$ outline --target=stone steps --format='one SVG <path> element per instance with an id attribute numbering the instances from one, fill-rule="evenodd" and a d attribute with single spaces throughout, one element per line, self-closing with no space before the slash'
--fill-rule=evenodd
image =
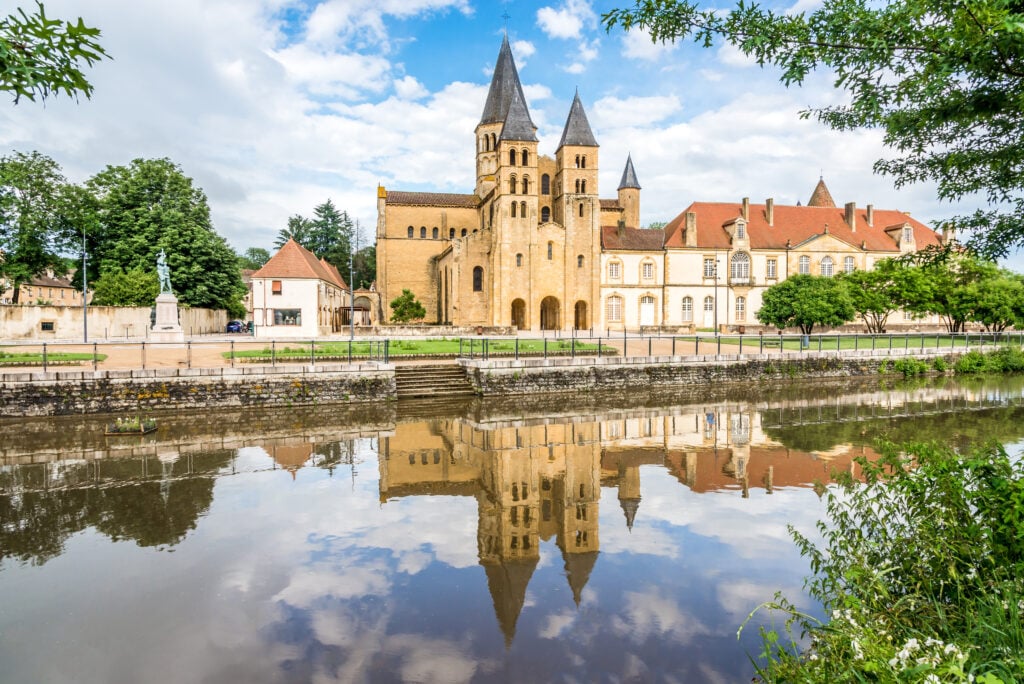
<path id="1" fill-rule="evenodd" d="M 420 398 L 473 396 L 475 392 L 473 387 L 469 382 L 463 368 L 455 364 L 432 364 L 428 365 L 396 365 L 396 390 L 399 399 Z"/>

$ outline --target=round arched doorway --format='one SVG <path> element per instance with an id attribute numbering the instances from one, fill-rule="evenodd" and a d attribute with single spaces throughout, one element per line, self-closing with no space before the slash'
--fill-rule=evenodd
<path id="1" fill-rule="evenodd" d="M 588 311 L 587 303 L 581 300 L 576 302 L 574 310 L 574 327 L 578 330 L 583 330 L 589 327 L 587 311 Z"/>
<path id="2" fill-rule="evenodd" d="M 554 297 L 548 296 L 541 301 L 540 312 L 540 321 L 542 330 L 557 330 L 561 329 L 560 304 L 558 299 Z"/>
<path id="3" fill-rule="evenodd" d="M 526 321 L 525 304 L 524 300 L 517 298 L 511 303 L 511 315 L 512 325 L 516 328 L 520 330 L 526 329 Z"/>

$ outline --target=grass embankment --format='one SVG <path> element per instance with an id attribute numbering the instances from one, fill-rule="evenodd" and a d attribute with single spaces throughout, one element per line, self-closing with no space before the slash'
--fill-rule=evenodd
<path id="1" fill-rule="evenodd" d="M 996 444 L 965 454 L 932 443 L 901 447 L 882 445 L 882 457 L 874 463 L 858 459 L 864 481 L 856 481 L 847 473 L 839 475 L 840 485 L 827 491 L 828 520 L 818 523 L 823 540 L 818 546 L 791 528 L 791 534 L 813 570 L 805 585 L 812 597 L 821 603 L 830 617 L 825 623 L 799 611 L 781 595 L 762 608 L 784 611 L 788 617 L 784 630 L 761 629 L 763 650 L 755 664 L 764 682 L 976 682 L 986 684 L 1024 682 L 1024 463 Z M 805 637 L 801 648 L 795 637 Z"/>
<path id="2" fill-rule="evenodd" d="M 801 336 L 755 335 L 722 335 L 717 338 L 710 336 L 674 336 L 678 344 L 693 343 L 697 340 L 706 343 L 712 343 L 719 339 L 722 345 L 738 346 L 742 343 L 743 349 L 756 349 L 762 346 L 767 349 L 780 349 L 788 351 L 833 351 L 882 349 L 937 349 L 942 350 L 961 349 L 998 344 L 988 334 L 988 339 L 980 335 L 971 337 L 969 341 L 963 336 L 952 337 L 947 335 L 900 335 L 840 334 L 809 334 L 806 345 L 802 344 Z"/>
<path id="3" fill-rule="evenodd" d="M 75 365 L 83 362 L 102 361 L 106 359 L 106 354 L 100 354 L 84 353 L 70 352 L 57 352 L 53 353 L 47 352 L 46 357 L 46 365 Z M 14 353 L 0 352 L 0 366 L 41 366 L 44 362 L 42 352 L 34 352 Z"/>
<path id="4" fill-rule="evenodd" d="M 970 351 L 957 358 L 952 367 L 955 374 L 964 375 L 1014 373 L 1024 372 L 1024 351 L 1015 347 L 1004 347 L 988 352 Z M 929 371 L 946 372 L 949 366 L 945 359 L 940 357 L 928 361 L 920 359 L 910 358 L 883 361 L 879 368 L 880 373 L 900 373 L 905 377 L 923 375 Z"/>
<path id="5" fill-rule="evenodd" d="M 428 356 L 451 357 L 472 352 L 476 355 L 482 353 L 484 340 L 474 340 L 471 348 L 470 340 L 464 340 L 461 345 L 459 339 L 440 339 L 436 340 L 391 340 L 387 346 L 390 357 L 413 356 Z M 383 354 L 383 342 L 330 342 L 314 343 L 312 352 L 316 360 L 348 360 L 351 351 L 352 358 L 381 358 Z M 234 358 L 250 362 L 278 360 L 285 361 L 310 359 L 310 345 L 300 346 L 266 347 L 254 350 L 239 350 L 234 352 Z M 599 344 L 569 339 L 547 340 L 546 350 L 549 355 L 569 355 L 574 351 L 578 354 L 597 354 Z M 513 355 L 516 349 L 516 340 L 486 340 L 488 355 Z M 520 355 L 544 354 L 545 340 L 519 339 L 518 347 Z M 607 345 L 601 345 L 601 354 L 606 355 L 616 354 L 617 350 Z M 222 352 L 223 358 L 230 358 L 233 352 Z"/>

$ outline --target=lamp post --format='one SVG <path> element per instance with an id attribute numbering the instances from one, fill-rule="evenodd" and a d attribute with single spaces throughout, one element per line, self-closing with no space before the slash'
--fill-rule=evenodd
<path id="1" fill-rule="evenodd" d="M 717 335 L 718 331 L 717 311 L 718 313 L 718 282 L 719 260 L 716 256 L 715 262 L 714 275 L 715 281 L 714 285 L 715 289 L 714 300 L 714 311 L 713 315 L 715 332 Z"/>
<path id="2" fill-rule="evenodd" d="M 354 340 L 354 282 L 353 277 L 354 273 L 353 264 L 353 254 L 350 246 L 349 264 L 350 268 L 350 279 L 349 283 L 350 289 L 350 340 Z"/>
<path id="3" fill-rule="evenodd" d="M 86 235 L 83 227 L 82 236 L 82 278 L 83 288 L 82 292 L 83 302 L 83 343 L 88 343 L 87 312 L 88 307 L 87 284 L 87 264 Z"/>

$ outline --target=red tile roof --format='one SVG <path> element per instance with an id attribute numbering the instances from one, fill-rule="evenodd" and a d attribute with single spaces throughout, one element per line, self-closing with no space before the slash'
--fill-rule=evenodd
<path id="1" fill-rule="evenodd" d="M 836 204 L 822 178 L 820 178 L 808 202 L 808 206 L 815 207 L 836 207 Z"/>
<path id="2" fill-rule="evenodd" d="M 602 245 L 603 249 L 611 250 L 658 251 L 663 250 L 665 234 L 664 230 L 658 229 L 648 229 L 624 228 L 620 234 L 618 226 L 603 226 L 601 233 Z"/>
<path id="3" fill-rule="evenodd" d="M 481 200 L 474 194 L 437 193 L 419 192 L 386 191 L 386 203 L 416 206 L 453 207 L 477 208 Z"/>
<path id="4" fill-rule="evenodd" d="M 311 252 L 300 245 L 291 238 L 265 265 L 253 274 L 252 278 L 278 278 L 319 279 L 345 289 L 347 286 L 333 267 L 329 268 Z"/>
<path id="5" fill-rule="evenodd" d="M 795 247 L 811 238 L 824 233 L 826 226 L 830 235 L 855 247 L 870 251 L 899 252 L 899 245 L 885 230 L 908 223 L 913 229 L 916 250 L 940 243 L 938 234 L 924 224 L 897 210 L 873 210 L 873 226 L 867 225 L 866 208 L 857 208 L 855 212 L 856 231 L 851 230 L 845 220 L 844 209 L 831 207 L 774 206 L 774 225 L 768 226 L 764 205 L 750 204 L 747 231 L 751 249 L 786 249 L 787 243 Z M 697 248 L 730 249 L 730 235 L 723 229 L 723 225 L 741 216 L 742 206 L 738 203 L 709 203 L 697 202 L 692 204 L 665 227 L 665 246 L 669 248 L 681 248 L 685 246 L 685 215 L 693 211 L 697 216 Z"/>
<path id="6" fill-rule="evenodd" d="M 599 199 L 601 211 L 617 210 L 621 210 L 622 208 L 619 204 L 617 199 Z"/>

